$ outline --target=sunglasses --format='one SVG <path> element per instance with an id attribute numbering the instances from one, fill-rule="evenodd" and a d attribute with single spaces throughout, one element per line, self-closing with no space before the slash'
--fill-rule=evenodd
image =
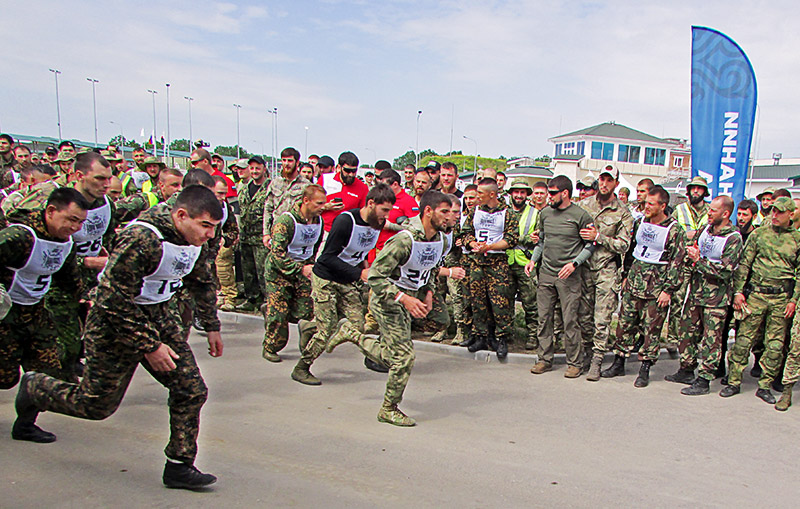
<path id="1" fill-rule="evenodd" d="M 562 192 L 563 191 L 557 190 L 548 190 L 548 192 L 550 196 L 554 196 Z"/>
<path id="2" fill-rule="evenodd" d="M 203 160 L 190 160 L 190 164 L 193 166 L 198 164 Z"/>
<path id="3" fill-rule="evenodd" d="M 341 169 L 342 172 L 351 174 L 357 172 L 358 168 L 348 168 L 343 166 Z"/>

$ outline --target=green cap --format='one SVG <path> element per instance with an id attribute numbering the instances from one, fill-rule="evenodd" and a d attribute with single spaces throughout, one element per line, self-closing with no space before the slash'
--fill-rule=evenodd
<path id="1" fill-rule="evenodd" d="M 772 205 L 773 209 L 783 212 L 787 211 L 791 212 L 795 211 L 796 206 L 793 199 L 785 196 L 780 196 L 782 197 L 777 198 Z"/>
<path id="2" fill-rule="evenodd" d="M 56 163 L 71 161 L 73 161 L 76 159 L 73 156 L 63 152 L 60 152 L 58 156 L 53 162 Z"/>
<path id="3" fill-rule="evenodd" d="M 142 166 L 144 167 L 148 165 L 152 165 L 155 164 L 161 166 L 161 169 L 166 168 L 166 164 L 159 159 L 159 158 L 150 156 L 152 157 L 150 157 L 146 158 L 141 165 Z"/>
<path id="4" fill-rule="evenodd" d="M 692 179 L 690 183 L 686 185 L 687 193 L 690 192 L 690 188 L 695 186 L 704 188 L 705 192 L 705 196 L 709 196 L 709 192 L 707 182 L 705 178 L 698 176 Z"/>
<path id="5" fill-rule="evenodd" d="M 755 197 L 760 201 L 765 194 L 769 194 L 771 195 L 775 193 L 776 192 L 776 188 L 771 186 L 766 188 Z"/>
<path id="6" fill-rule="evenodd" d="M 245 159 L 237 159 L 230 164 L 229 163 L 228 168 L 234 168 L 243 169 L 248 168 L 249 165 L 247 160 Z"/>
<path id="7" fill-rule="evenodd" d="M 103 150 L 102 152 L 101 150 L 101 155 L 109 162 L 115 162 L 120 161 L 123 159 L 122 158 L 118 156 L 116 152 L 106 151 L 108 150 Z"/>
<path id="8" fill-rule="evenodd" d="M 533 189 L 530 186 L 523 178 L 517 178 L 513 180 L 511 185 L 508 189 L 509 193 L 510 192 L 516 189 L 520 189 L 526 191 L 528 195 L 532 194 Z"/>

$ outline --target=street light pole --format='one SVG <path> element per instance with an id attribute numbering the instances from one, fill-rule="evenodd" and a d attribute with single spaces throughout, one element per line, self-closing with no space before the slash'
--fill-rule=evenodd
<path id="1" fill-rule="evenodd" d="M 166 94 L 167 118 L 166 123 L 167 121 L 166 137 L 165 150 L 165 154 L 168 159 L 169 155 L 169 147 L 171 139 L 170 138 L 170 110 L 169 95 L 170 85 L 168 82 L 166 85 Z"/>
<path id="2" fill-rule="evenodd" d="M 236 120 L 237 142 L 237 159 L 240 158 L 240 113 L 241 105 L 237 104 L 232 104 L 236 109 Z"/>
<path id="3" fill-rule="evenodd" d="M 124 158 L 124 152 L 125 140 L 123 132 L 122 127 L 121 125 L 112 120 L 113 121 L 109 121 L 109 123 L 117 126 L 120 130 L 120 152 L 123 158 Z"/>
<path id="4" fill-rule="evenodd" d="M 272 130 L 270 138 L 271 156 L 270 166 L 271 172 L 270 177 L 274 179 L 275 172 L 277 167 L 275 160 L 275 141 L 276 119 L 276 114 L 273 108 L 269 108 L 268 112 L 271 116 L 271 126 Z"/>
<path id="5" fill-rule="evenodd" d="M 60 113 L 59 91 L 58 86 L 58 76 L 62 72 L 56 69 L 50 68 L 49 71 L 53 73 L 55 78 L 56 104 L 57 102 L 57 121 L 59 142 L 63 141 L 62 140 L 61 120 Z"/>
<path id="6" fill-rule="evenodd" d="M 156 111 L 155 96 L 157 93 L 157 91 L 148 89 L 147 91 L 152 95 L 153 113 L 153 156 L 157 158 L 157 136 Z"/>
<path id="7" fill-rule="evenodd" d="M 418 168 L 419 164 L 419 125 L 421 114 L 423 113 L 421 109 L 420 111 L 419 109 L 417 118 L 416 135 L 416 147 L 415 151 L 416 165 Z"/>
<path id="8" fill-rule="evenodd" d="M 476 140 L 472 138 L 468 137 L 464 135 L 463 138 L 472 141 L 475 145 L 475 152 L 473 170 L 473 179 L 476 173 L 477 160 L 478 150 L 478 145 Z"/>
<path id="9" fill-rule="evenodd" d="M 305 126 L 305 138 L 304 155 L 306 156 L 306 160 L 308 157 L 308 137 L 309 127 L 307 126 Z"/>
<path id="10" fill-rule="evenodd" d="M 192 117 L 191 108 L 192 102 L 194 98 L 188 96 L 184 96 L 184 100 L 185 99 L 188 101 L 189 107 L 189 151 L 191 151 L 192 142 L 193 138 L 192 133 Z"/>
<path id="11" fill-rule="evenodd" d="M 92 86 L 93 105 L 94 125 L 94 129 L 95 149 L 98 145 L 98 131 L 97 124 L 96 103 L 96 99 L 95 86 L 100 81 L 92 78 L 87 78 L 87 81 L 91 82 Z"/>

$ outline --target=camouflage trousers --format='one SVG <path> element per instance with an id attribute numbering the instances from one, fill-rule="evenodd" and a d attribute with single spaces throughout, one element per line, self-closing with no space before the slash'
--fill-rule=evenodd
<path id="1" fill-rule="evenodd" d="M 619 280 L 617 266 L 613 264 L 597 270 L 584 270 L 583 289 L 579 314 L 579 320 L 584 351 L 592 350 L 593 354 L 603 356 L 609 349 L 609 341 L 612 316 L 618 305 Z"/>
<path id="2" fill-rule="evenodd" d="M 420 327 L 427 332 L 437 332 L 447 327 L 449 319 L 442 303 L 435 306 L 424 319 L 414 319 L 402 305 L 394 300 L 382 301 L 371 296 L 369 302 L 369 310 L 379 325 L 380 334 L 378 338 L 359 334 L 353 339 L 364 355 L 389 367 L 384 400 L 389 404 L 399 404 L 402 400 L 403 394 L 408 382 L 415 358 L 411 330 Z M 421 291 L 416 293 L 406 291 L 406 293 L 421 300 L 425 298 Z"/>
<path id="3" fill-rule="evenodd" d="M 169 391 L 170 437 L 165 452 L 167 458 L 192 464 L 197 453 L 197 441 L 200 411 L 207 397 L 207 388 L 198 368 L 192 351 L 174 320 L 167 318 L 162 323 L 154 324 L 158 330 L 158 340 L 172 348 L 179 355 L 174 361 L 177 367 L 171 372 L 154 372 L 145 359 L 143 353 L 118 337 L 121 327 L 114 323 L 116 318 L 98 308 L 93 308 L 88 315 L 85 334 L 86 362 L 84 375 L 79 384 L 65 382 L 41 373 L 35 374 L 30 387 L 34 404 L 42 411 L 48 411 L 89 420 L 102 420 L 113 414 L 119 405 L 138 365 L 142 364 L 155 379 Z"/>
<path id="4" fill-rule="evenodd" d="M 181 287 L 168 302 L 168 312 L 172 320 L 178 325 L 185 340 L 188 340 L 192 323 L 193 323 L 194 311 L 195 304 L 193 298 L 189 292 L 185 287 Z"/>
<path id="5" fill-rule="evenodd" d="M 66 380 L 75 377 L 73 373 L 74 367 L 79 361 L 83 348 L 82 333 L 83 325 L 82 321 L 85 317 L 84 308 L 72 292 L 67 292 L 57 287 L 51 287 L 44 299 L 46 309 L 52 314 L 57 335 L 57 342 L 59 349 L 60 361 L 64 371 L 61 377 Z"/>
<path id="6" fill-rule="evenodd" d="M 524 270 L 524 266 L 518 264 L 514 264 L 510 266 L 510 271 L 513 293 L 521 301 L 525 319 L 525 323 L 527 331 L 527 342 L 534 344 L 538 344 L 538 325 L 539 321 L 538 316 L 537 288 L 538 282 L 534 272 L 529 277 Z M 514 297 L 512 297 L 512 308 L 514 304 Z"/>
<path id="7" fill-rule="evenodd" d="M 682 315 L 681 328 L 681 340 L 679 344 L 681 370 L 693 370 L 699 366 L 698 376 L 709 381 L 714 379 L 721 357 L 721 347 L 725 330 L 724 326 L 727 316 L 727 308 L 713 308 L 687 302 L 686 307 Z M 698 362 L 698 358 L 702 358 L 702 362 Z"/>
<path id="8" fill-rule="evenodd" d="M 348 284 L 343 284 L 321 278 L 313 274 L 311 282 L 311 295 L 313 302 L 316 330 L 307 345 L 302 351 L 301 360 L 310 366 L 323 352 L 328 339 L 336 330 L 341 316 L 347 318 L 358 330 L 363 332 L 365 323 L 365 311 L 362 298 L 362 287 L 361 280 Z"/>
<path id="9" fill-rule="evenodd" d="M 513 330 L 514 305 L 509 265 L 505 254 L 501 255 L 489 255 L 490 264 L 475 264 L 471 267 L 469 282 L 469 290 L 473 317 L 472 330 L 477 336 L 488 337 L 490 332 L 490 324 L 494 322 L 495 330 L 495 337 L 499 340 L 513 340 Z"/>
<path id="10" fill-rule="evenodd" d="M 262 309 L 265 321 L 265 333 L 263 343 L 263 350 L 278 354 L 287 344 L 289 335 L 288 328 L 288 322 L 297 323 L 301 320 L 311 320 L 313 316 L 313 305 L 311 297 L 311 280 L 299 273 L 295 276 L 289 277 L 278 275 L 266 282 L 266 291 L 267 299 Z"/>
<path id="11" fill-rule="evenodd" d="M 798 318 L 799 313 L 796 310 L 791 330 L 791 337 L 789 341 L 789 346 L 785 361 L 782 381 L 783 385 L 796 383 L 800 377 L 800 318 Z"/>
<path id="12" fill-rule="evenodd" d="M 471 321 L 471 314 L 469 308 L 468 293 L 467 284 L 465 279 L 460 280 L 452 278 L 447 278 L 446 281 L 448 292 L 452 304 L 453 312 L 452 320 L 460 327 L 466 327 Z"/>
<path id="13" fill-rule="evenodd" d="M 633 296 L 630 291 L 623 291 L 622 298 L 622 303 L 617 332 L 617 336 L 614 347 L 614 353 L 620 356 L 629 357 L 636 343 L 637 333 L 641 332 L 645 340 L 638 354 L 639 360 L 648 360 L 654 363 L 658 360 L 660 348 L 660 338 L 664 322 L 668 314 L 669 307 L 659 307 L 656 299 L 644 299 Z"/>
<path id="14" fill-rule="evenodd" d="M 262 245 L 244 244 L 240 244 L 245 298 L 251 302 L 264 302 L 266 294 L 266 282 L 264 278 L 264 268 L 268 249 Z"/>
<path id="15" fill-rule="evenodd" d="M 225 303 L 233 304 L 237 296 L 237 290 L 234 266 L 234 247 L 226 247 L 222 246 L 216 258 L 216 272 L 219 283 L 220 291 Z"/>
<path id="16" fill-rule="evenodd" d="M 743 370 L 747 367 L 751 349 L 758 335 L 759 330 L 763 324 L 765 351 L 760 360 L 762 374 L 758 382 L 759 388 L 768 389 L 775 378 L 779 377 L 784 355 L 783 351 L 787 329 L 790 325 L 789 320 L 784 318 L 785 309 L 790 299 L 789 294 L 766 294 L 753 292 L 747 299 L 747 305 L 750 311 L 750 315 L 740 322 L 740 326 L 736 334 L 735 342 L 728 355 L 729 373 L 729 384 L 736 386 L 741 384 Z"/>
<path id="17" fill-rule="evenodd" d="M 61 367 L 56 332 L 52 316 L 45 308 L 44 304 L 41 302 L 30 306 L 13 304 L 8 314 L 0 323 L 0 389 L 11 389 L 18 383 L 20 376 L 20 366 L 26 371 L 42 372 L 61 377 Z"/>
<path id="18" fill-rule="evenodd" d="M 556 276 L 540 272 L 537 293 L 537 298 L 539 322 L 539 331 L 538 335 L 539 347 L 537 351 L 539 360 L 552 364 L 554 356 L 554 324 L 555 313 L 557 302 L 561 305 L 564 328 L 564 345 L 568 366 L 582 367 L 583 362 L 581 347 L 582 343 L 578 317 L 582 287 L 582 275 L 583 269 L 579 267 L 566 279 L 560 279 Z"/>
<path id="19" fill-rule="evenodd" d="M 679 288 L 672 294 L 669 308 L 667 338 L 667 342 L 670 347 L 674 347 L 681 341 L 682 331 L 681 327 L 682 321 L 682 312 L 687 295 L 688 282 L 691 277 L 691 273 L 683 270 L 683 281 Z"/>

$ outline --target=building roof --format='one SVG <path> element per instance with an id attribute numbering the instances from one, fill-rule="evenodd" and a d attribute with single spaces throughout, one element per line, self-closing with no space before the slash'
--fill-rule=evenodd
<path id="1" fill-rule="evenodd" d="M 753 165 L 751 175 L 748 177 L 754 180 L 789 180 L 796 176 L 800 175 L 800 164 L 787 164 L 783 165 L 764 165 L 754 166 Z"/>
<path id="2" fill-rule="evenodd" d="M 576 131 L 560 135 L 549 139 L 549 141 L 554 142 L 563 138 L 579 136 L 592 136 L 633 140 L 655 143 L 671 143 L 664 139 L 653 136 L 612 121 L 600 124 Z"/>
<path id="3" fill-rule="evenodd" d="M 578 161 L 579 161 L 585 157 L 587 156 L 580 154 L 562 154 L 560 155 L 556 156 L 552 159 L 555 160 Z"/>
<path id="4" fill-rule="evenodd" d="M 515 177 L 524 176 L 546 178 L 548 179 L 553 177 L 553 172 L 548 168 L 537 166 L 519 166 L 505 171 L 507 177 Z"/>

